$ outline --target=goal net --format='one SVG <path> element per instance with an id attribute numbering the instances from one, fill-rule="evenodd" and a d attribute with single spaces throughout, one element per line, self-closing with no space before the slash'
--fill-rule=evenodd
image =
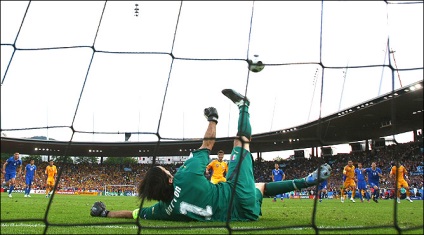
<path id="1" fill-rule="evenodd" d="M 137 196 L 137 189 L 135 185 L 105 185 L 102 194 L 104 196 Z"/>
<path id="2" fill-rule="evenodd" d="M 361 108 L 357 104 L 369 105 L 368 101 L 386 94 L 388 99 L 398 94 L 391 94 L 398 89 L 423 84 L 423 1 L 159 1 L 1 1 L 1 138 L 39 139 L 65 142 L 70 149 L 75 142 L 104 144 L 120 142 L 157 142 L 158 149 L 163 141 L 203 139 L 205 119 L 201 114 L 205 107 L 215 106 L 220 114 L 217 138 L 233 137 L 237 130 L 238 110 L 219 92 L 223 89 L 230 88 L 247 95 L 252 102 L 250 108 L 254 134 L 293 131 L 293 127 L 319 121 L 330 115 L 342 116 Z M 316 222 L 317 212 L 315 202 L 310 224 L 294 226 L 300 230 L 307 228 L 316 232 L 337 231 L 345 232 L 347 228 L 337 226 L 319 227 Z M 355 227 L 354 230 L 390 227 L 399 232 L 421 229 L 423 225 L 400 228 L 396 208 L 393 223 Z M 46 208 L 46 214 L 29 220 L 44 223 L 46 227 L 63 226 L 76 226 L 76 224 L 54 224 L 47 219 L 55 198 L 51 198 Z M 266 67 L 260 72 L 250 73 L 246 62 L 257 54 Z M 258 230 L 247 224 L 234 226 L 229 222 L 221 227 L 231 233 Z M 134 191 L 135 185 L 102 185 L 105 196 L 128 188 Z M 325 138 L 332 125 L 318 130 L 315 138 L 324 146 L 331 145 Z M 2 223 L 28 222 L 28 218 L 10 217 L 2 213 Z M 71 157 L 67 150 L 41 149 L 49 155 Z M 62 182 L 72 165 L 67 165 L 59 170 L 57 182 Z M 395 128 L 397 111 L 393 109 L 392 114 L 383 122 Z M 104 156 L 101 149 L 90 149 L 87 155 Z M 295 144 L 299 138 L 275 141 L 275 145 L 288 142 Z M 158 157 L 141 148 L 140 155 Z M 182 156 L 188 156 L 190 149 L 181 148 Z M 277 226 L 277 230 L 284 230 L 293 226 Z M 158 225 L 156 229 L 168 229 Z M 143 227 L 136 221 L 137 228 Z"/>

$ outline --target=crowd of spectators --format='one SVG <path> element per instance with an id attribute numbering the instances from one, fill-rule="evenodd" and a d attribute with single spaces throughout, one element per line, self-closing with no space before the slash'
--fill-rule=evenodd
<path id="1" fill-rule="evenodd" d="M 424 164 L 421 143 L 410 142 L 410 143 L 391 145 L 369 151 L 354 152 L 348 154 L 344 154 L 288 160 L 255 162 L 254 169 L 255 178 L 257 182 L 271 182 L 271 173 L 275 163 L 279 163 L 281 168 L 286 175 L 286 180 L 304 177 L 323 163 L 329 163 L 333 169 L 332 174 L 328 180 L 328 190 L 334 192 L 335 195 L 340 195 L 340 189 L 342 185 L 342 171 L 348 160 L 352 160 L 356 167 L 358 162 L 362 162 L 364 167 L 370 167 L 372 162 L 376 162 L 377 166 L 382 170 L 384 177 L 379 186 L 390 194 L 390 189 L 394 188 L 394 182 L 389 179 L 390 161 L 400 161 L 407 169 L 411 173 L 421 170 Z M 100 192 L 105 190 L 105 185 L 134 185 L 132 186 L 108 186 L 105 191 L 131 191 L 135 192 L 138 184 L 146 172 L 152 166 L 149 164 L 131 164 L 123 165 L 101 164 L 93 164 L 85 163 L 75 164 L 55 162 L 60 174 L 58 190 L 69 191 L 79 191 Z M 36 177 L 33 188 L 42 190 L 45 189 L 47 176 L 43 173 L 48 163 L 42 161 L 37 167 Z M 423 184 L 423 173 L 409 176 L 411 188 L 422 188 Z M 22 169 L 22 173 L 16 178 L 17 182 L 15 186 L 15 190 L 22 190 L 26 186 Z M 181 164 L 167 164 L 162 166 L 166 167 L 174 175 Z M 310 194 L 314 192 L 315 187 L 311 187 L 298 192 L 301 194 Z M 4 182 L 4 175 L 1 175 L 1 181 Z M 29 163 L 24 161 L 23 168 Z"/>

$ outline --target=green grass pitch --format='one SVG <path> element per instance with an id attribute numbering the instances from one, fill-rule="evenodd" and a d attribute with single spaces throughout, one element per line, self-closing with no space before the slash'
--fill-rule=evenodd
<path id="1" fill-rule="evenodd" d="M 397 215 L 395 224 L 395 204 L 393 200 L 380 200 L 378 204 L 373 202 L 354 203 L 347 200 L 343 203 L 334 199 L 324 199 L 322 203 L 317 202 L 315 224 L 318 231 L 313 228 L 313 216 L 314 200 L 306 199 L 285 199 L 284 202 L 278 201 L 273 203 L 271 198 L 265 198 L 262 207 L 262 216 L 258 221 L 250 222 L 232 222 L 228 224 L 224 222 L 180 222 L 140 220 L 142 234 L 227 234 L 231 233 L 236 234 L 317 234 L 378 234 L 423 234 L 423 200 L 417 200 L 412 203 L 403 200 L 397 207 Z M 13 198 L 8 198 L 6 193 L 1 193 L 1 234 L 138 234 L 138 227 L 135 220 L 91 217 L 89 213 L 92 204 L 96 201 L 103 201 L 109 210 L 132 210 L 139 207 L 138 197 L 60 195 L 56 194 L 53 199 L 48 213 L 46 214 L 47 207 L 50 200 L 42 195 L 32 194 L 32 198 L 24 198 L 22 193 L 13 193 Z M 145 206 L 151 205 L 155 202 L 146 202 Z M 370 226 L 374 228 L 363 229 Z"/>

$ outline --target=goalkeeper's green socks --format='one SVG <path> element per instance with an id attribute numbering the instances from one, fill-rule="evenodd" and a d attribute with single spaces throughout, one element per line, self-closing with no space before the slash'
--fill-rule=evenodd
<path id="1" fill-rule="evenodd" d="M 306 183 L 305 179 L 296 179 L 292 180 L 287 180 L 275 182 L 266 183 L 265 186 L 265 190 L 264 194 L 268 196 L 272 196 L 289 192 L 296 190 L 300 190 L 300 189 L 308 187 Z"/>
<path id="2" fill-rule="evenodd" d="M 245 104 L 239 106 L 239 112 L 238 127 L 238 131 L 237 136 L 244 136 L 250 139 L 252 131 L 250 121 L 250 115 L 248 111 L 249 106 Z"/>

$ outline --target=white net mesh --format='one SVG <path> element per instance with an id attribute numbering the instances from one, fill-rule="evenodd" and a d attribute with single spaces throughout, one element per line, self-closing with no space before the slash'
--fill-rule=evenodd
<path id="1" fill-rule="evenodd" d="M 233 136 L 236 131 L 237 110 L 218 92 L 225 88 L 232 88 L 248 95 L 251 100 L 251 120 L 254 134 L 292 127 L 313 121 L 412 83 L 423 80 L 423 13 L 422 2 L 332 2 L 246 2 L 145 2 L 139 1 L 123 2 L 1 1 L 1 126 L 2 136 L 21 138 L 40 136 L 62 141 L 111 142 L 124 141 L 123 132 L 137 133 L 127 141 L 156 141 L 162 138 L 203 138 L 205 120 L 200 114 L 204 107 L 215 106 L 222 115 L 217 131 L 217 137 Z M 267 66 L 261 73 L 249 74 L 246 61 L 256 53 Z"/>

